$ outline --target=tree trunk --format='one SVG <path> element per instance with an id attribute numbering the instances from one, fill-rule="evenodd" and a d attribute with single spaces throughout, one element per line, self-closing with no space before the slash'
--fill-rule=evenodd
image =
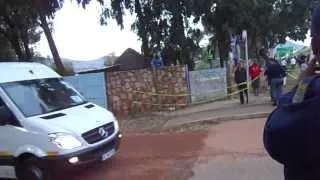
<path id="1" fill-rule="evenodd" d="M 220 59 L 220 67 L 223 68 L 225 67 L 225 62 L 227 62 L 229 58 L 230 42 L 230 40 L 229 33 L 222 30 L 220 30 L 217 32 L 218 40 L 219 53 Z"/>
<path id="2" fill-rule="evenodd" d="M 186 39 L 184 24 L 184 18 L 182 10 L 179 6 L 180 5 L 176 4 L 177 10 L 175 11 L 171 10 L 172 16 L 171 20 L 171 24 L 172 24 L 170 28 L 171 34 L 170 41 L 174 43 L 175 46 L 179 47 L 178 50 L 179 58 L 178 60 L 180 64 L 188 65 L 189 71 L 193 71 L 195 66 L 194 62 L 192 58 L 191 50 L 188 46 L 187 37 Z"/>
<path id="3" fill-rule="evenodd" d="M 53 58 L 57 69 L 57 72 L 61 74 L 61 75 L 65 75 L 66 73 L 64 66 L 62 62 L 56 46 L 50 30 L 46 17 L 40 10 L 39 14 L 41 23 L 41 27 L 43 28 L 45 34 L 48 41 L 49 46 L 52 53 Z"/>
<path id="4" fill-rule="evenodd" d="M 150 50 L 147 36 L 143 36 L 145 37 L 141 37 L 142 41 L 142 52 L 145 57 L 149 57 L 150 55 Z"/>
<path id="5" fill-rule="evenodd" d="M 227 89 L 228 94 L 231 94 L 232 92 L 233 77 L 232 64 L 230 58 L 229 60 L 230 41 L 229 29 L 226 30 L 227 27 L 223 28 L 222 27 L 217 30 L 218 43 L 220 60 L 220 64 L 221 68 L 222 68 L 226 67 L 226 71 Z"/>
<path id="6" fill-rule="evenodd" d="M 249 36 L 248 37 L 248 45 L 249 53 L 249 57 L 254 58 L 259 58 L 255 55 L 257 55 L 256 50 L 256 36 L 254 31 L 250 32 L 247 33 L 251 35 Z"/>
<path id="7" fill-rule="evenodd" d="M 219 50 L 220 63 L 220 67 L 223 68 L 225 67 L 225 62 L 226 62 L 228 58 L 228 54 L 226 54 L 224 43 L 224 39 L 223 38 L 219 38 L 218 42 Z"/>
<path id="8" fill-rule="evenodd" d="M 142 9 L 141 5 L 140 0 L 135 0 L 135 7 L 139 23 L 139 25 L 138 29 L 139 33 L 138 33 L 142 40 L 142 52 L 147 59 L 150 55 L 150 51 L 148 38 L 146 29 L 147 23 L 146 25 L 144 14 L 142 13 Z"/>
<path id="9" fill-rule="evenodd" d="M 14 49 L 17 56 L 20 61 L 23 61 L 24 57 L 23 53 L 20 46 L 19 47 L 19 43 L 15 42 L 11 42 L 11 44 Z"/>
<path id="10" fill-rule="evenodd" d="M 26 57 L 25 61 L 32 61 L 32 56 L 33 56 L 30 49 L 29 44 L 29 42 L 28 37 L 23 37 L 23 44 L 25 52 Z"/>
<path id="11" fill-rule="evenodd" d="M 266 63 L 264 60 L 263 58 L 262 60 L 259 54 L 259 50 L 261 47 L 261 45 L 259 43 L 259 38 L 257 38 L 254 45 L 255 45 L 255 51 L 257 58 L 258 56 L 258 61 L 261 66 L 264 66 Z"/>
<path id="12" fill-rule="evenodd" d="M 213 62 L 210 64 L 214 65 L 215 69 L 217 65 L 217 58 L 219 53 L 218 49 L 219 51 L 218 44 L 218 43 L 216 39 L 214 40 L 213 41 L 213 45 L 214 55 Z M 221 67 L 221 62 L 220 65 Z"/>
<path id="13" fill-rule="evenodd" d="M 19 42 L 20 42 L 18 37 L 16 35 L 12 34 L 11 37 L 6 37 L 9 39 L 12 46 L 20 62 L 21 61 L 25 61 L 25 57 L 26 58 L 22 48 Z"/>

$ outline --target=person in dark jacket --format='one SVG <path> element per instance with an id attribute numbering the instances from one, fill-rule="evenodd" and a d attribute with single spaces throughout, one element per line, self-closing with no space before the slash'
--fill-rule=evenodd
<path id="1" fill-rule="evenodd" d="M 273 105 L 277 105 L 279 101 L 280 96 L 282 95 L 282 91 L 284 83 L 284 78 L 286 77 L 286 73 L 282 66 L 277 62 L 275 60 L 271 60 L 265 72 L 266 77 L 267 75 L 269 86 L 270 84 L 270 92 L 271 98 L 273 102 Z"/>
<path id="2" fill-rule="evenodd" d="M 240 100 L 241 104 L 244 104 L 245 99 L 244 98 L 244 94 L 246 97 L 246 102 L 248 105 L 248 94 L 247 77 L 247 73 L 245 68 L 244 67 L 243 62 L 239 62 L 237 65 L 235 73 L 235 82 L 237 83 L 239 91 L 240 91 Z"/>
<path id="3" fill-rule="evenodd" d="M 302 147 L 302 152 L 291 159 L 284 165 L 284 180 L 320 180 L 320 164 L 319 151 L 317 150 L 319 147 L 316 137 L 320 137 L 315 133 L 320 131 L 318 122 L 316 119 L 310 123 L 310 119 L 318 117 L 316 112 L 319 105 L 317 105 L 318 101 L 310 101 L 315 103 L 311 106 L 305 108 L 313 109 L 313 113 L 301 113 L 302 119 L 294 126 L 299 126 L 299 128 L 296 128 L 297 134 L 293 136 L 288 136 L 288 138 L 294 138 L 293 141 L 299 137 L 301 144 L 296 144 L 294 148 L 288 147 L 295 151 L 296 147 Z M 312 19 L 311 36 L 311 46 L 313 54 L 311 55 L 312 57 L 308 58 L 308 66 L 306 70 L 301 72 L 298 83 L 311 76 L 318 75 L 320 74 L 317 71 L 317 62 L 320 62 L 320 8 L 318 8 L 314 11 Z M 308 87 L 313 91 L 319 90 L 319 84 L 315 81 L 314 86 Z M 319 91 L 317 92 L 312 92 L 313 96 L 317 96 Z M 277 121 L 281 122 L 282 118 L 280 117 Z M 291 150 L 285 153 L 292 154 Z M 300 111 L 297 108 L 293 111 Z M 305 123 L 300 125 L 299 124 L 305 122 Z M 301 105 L 307 105 L 307 103 Z M 308 133 L 308 136 L 304 135 Z"/>

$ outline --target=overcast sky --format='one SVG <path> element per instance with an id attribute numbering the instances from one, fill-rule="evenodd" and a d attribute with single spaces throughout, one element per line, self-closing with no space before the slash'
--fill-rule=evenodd
<path id="1" fill-rule="evenodd" d="M 107 26 L 101 26 L 99 22 L 100 9 L 99 5 L 94 1 L 84 10 L 76 4 L 66 0 L 61 11 L 57 11 L 54 23 L 54 30 L 53 35 L 61 57 L 77 60 L 86 60 L 95 59 L 114 52 L 119 55 L 128 48 L 132 48 L 140 52 L 141 43 L 138 39 L 137 35 L 131 31 L 131 25 L 134 19 L 130 16 L 125 17 L 126 26 L 124 30 L 121 31 L 114 20 L 110 20 Z M 37 50 L 44 56 L 51 56 L 51 54 L 47 41 L 43 33 L 41 40 L 37 45 Z"/>
<path id="2" fill-rule="evenodd" d="M 138 36 L 133 32 L 132 32 L 130 27 L 134 20 L 134 18 L 130 16 L 125 16 L 125 29 L 121 31 L 114 20 L 109 20 L 108 26 L 101 26 L 99 22 L 100 6 L 94 0 L 85 10 L 76 4 L 66 0 L 62 10 L 57 12 L 54 21 L 54 30 L 53 35 L 61 57 L 77 60 L 90 60 L 98 58 L 114 52 L 116 55 L 120 55 L 128 48 L 132 48 L 140 52 L 141 43 L 138 39 Z M 37 50 L 44 56 L 51 56 L 51 54 L 47 41 L 43 33 L 41 40 L 37 45 Z M 304 42 L 298 42 L 301 44 L 310 45 L 310 37 Z"/>

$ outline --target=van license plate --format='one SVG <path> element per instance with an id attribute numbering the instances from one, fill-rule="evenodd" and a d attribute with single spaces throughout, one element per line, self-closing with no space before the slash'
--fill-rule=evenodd
<path id="1" fill-rule="evenodd" d="M 113 149 L 108 152 L 102 155 L 102 161 L 104 161 L 111 158 L 116 152 L 115 149 Z"/>

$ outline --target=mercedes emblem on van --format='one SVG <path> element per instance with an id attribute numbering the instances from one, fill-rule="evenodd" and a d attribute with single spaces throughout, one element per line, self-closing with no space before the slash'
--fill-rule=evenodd
<path id="1" fill-rule="evenodd" d="M 108 136 L 108 132 L 102 127 L 100 129 L 99 127 L 98 133 L 99 133 L 101 137 L 107 137 Z"/>

